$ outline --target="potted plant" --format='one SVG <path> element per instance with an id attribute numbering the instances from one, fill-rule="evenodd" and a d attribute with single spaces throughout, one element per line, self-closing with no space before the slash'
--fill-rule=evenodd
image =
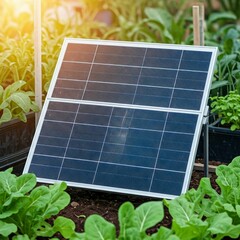
<path id="1" fill-rule="evenodd" d="M 29 114 L 32 112 L 36 112 L 40 110 L 32 98 L 35 94 L 31 91 L 25 91 L 21 89 L 27 82 L 21 81 L 17 81 L 4 89 L 1 85 L 0 88 L 0 152 L 0 169 L 5 168 L 11 165 L 21 162 L 22 158 L 26 157 L 34 132 L 35 128 L 34 119 L 34 114 Z"/>
<path id="2" fill-rule="evenodd" d="M 211 39 L 208 39 L 208 43 L 213 43 L 213 39 L 217 45 L 216 38 L 219 42 L 219 55 L 217 61 L 215 73 L 213 78 L 209 101 L 210 111 L 209 124 L 209 156 L 210 160 L 213 160 L 225 162 L 230 162 L 233 157 L 240 154 L 240 147 L 239 115 L 240 99 L 239 95 L 240 91 L 240 32 L 238 26 L 230 24 L 222 27 L 221 26 L 219 31 L 211 35 Z M 201 138 L 197 156 L 201 158 L 203 157 L 202 140 Z M 213 17 L 209 17 L 210 21 L 221 19 L 221 14 L 215 15 Z M 222 14 L 222 16 L 228 17 L 230 21 L 232 17 Z"/>

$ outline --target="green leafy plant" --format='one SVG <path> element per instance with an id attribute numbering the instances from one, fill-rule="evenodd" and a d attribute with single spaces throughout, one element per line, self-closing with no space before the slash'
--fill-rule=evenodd
<path id="1" fill-rule="evenodd" d="M 211 97 L 211 102 L 212 100 L 211 107 L 211 112 L 217 114 L 218 118 L 222 119 L 221 120 L 221 124 L 226 126 L 230 126 L 230 129 L 233 130 L 240 129 L 240 95 L 235 91 L 231 91 L 225 96 L 219 96 Z"/>
<path id="2" fill-rule="evenodd" d="M 112 1 L 108 2 L 107 9 L 113 13 L 113 23 L 107 31 L 103 36 L 106 39 L 111 39 L 133 41 L 158 42 L 171 43 L 181 43 L 185 40 L 186 34 L 187 17 L 189 17 L 189 11 L 183 7 L 179 10 L 178 14 L 172 14 L 170 6 L 166 7 L 162 1 L 150 1 L 142 0 L 140 1 Z"/>
<path id="3" fill-rule="evenodd" d="M 217 167 L 216 173 L 218 177 L 216 181 L 221 191 L 219 193 L 211 187 L 210 178 L 202 178 L 198 189 L 190 189 L 187 193 L 172 200 L 168 200 L 151 202 L 146 202 L 135 209 L 133 205 L 129 202 L 125 202 L 119 209 L 118 213 L 120 230 L 118 236 L 114 225 L 98 215 L 92 215 L 87 218 L 84 228 L 85 232 L 79 235 L 80 239 L 86 239 L 97 240 L 101 239 L 116 240 L 138 239 L 165 240 L 194 240 L 198 239 L 211 240 L 219 240 L 228 237 L 235 239 L 239 238 L 240 234 L 240 156 L 233 159 L 229 166 L 223 165 Z M 172 220 L 172 225 L 170 229 L 162 226 L 152 235 L 147 234 L 147 229 L 152 227 L 161 222 L 164 216 L 163 207 L 163 202 L 169 210 Z"/>
<path id="4" fill-rule="evenodd" d="M 24 91 L 20 89 L 27 83 L 23 81 L 18 81 L 10 85 L 5 89 L 0 85 L 0 124 L 9 121 L 14 118 L 18 118 L 23 121 L 25 122 L 27 121 L 26 114 L 27 113 L 31 111 L 37 112 L 39 109 L 35 102 L 31 99 L 34 95 L 34 93 L 30 91 Z"/>
<path id="5" fill-rule="evenodd" d="M 229 91 L 233 91 L 236 90 L 240 94 L 240 62 L 239 64 L 240 58 L 240 30 L 234 28 L 230 28 L 227 32 L 223 32 L 224 35 L 223 40 L 219 48 L 220 53 L 219 54 L 216 67 L 216 72 L 215 72 L 211 90 L 211 96 L 224 95 L 228 94 Z"/>
<path id="6" fill-rule="evenodd" d="M 123 203 L 118 211 L 119 225 L 119 231 L 117 231 L 115 226 L 97 214 L 93 214 L 86 219 L 83 233 L 79 233 L 75 232 L 75 225 L 72 220 L 59 216 L 54 220 L 52 226 L 47 220 L 58 213 L 62 209 L 70 203 L 70 197 L 65 191 L 66 187 L 66 183 L 57 183 L 48 187 L 44 185 L 36 187 L 36 177 L 32 174 L 24 174 L 18 177 L 12 174 L 10 169 L 0 173 L 0 238 L 4 240 L 12 239 L 15 240 L 20 239 L 33 240 L 39 237 L 54 237 L 57 232 L 60 232 L 65 239 L 78 240 L 106 240 L 126 240 L 130 239 L 143 240 L 194 240 L 198 239 L 211 240 L 219 240 L 229 236 L 232 240 L 240 238 L 240 156 L 233 159 L 228 166 L 224 165 L 218 166 L 216 170 L 217 177 L 216 181 L 220 190 L 219 192 L 212 188 L 209 178 L 202 178 L 197 189 L 191 189 L 186 193 L 172 200 L 154 201 L 147 202 L 135 208 L 132 203 L 128 202 Z M 172 218 L 172 224 L 171 228 L 167 228 L 161 225 L 155 233 L 149 235 L 148 230 L 161 222 L 164 217 L 164 205 L 167 207 Z"/>
<path id="7" fill-rule="evenodd" d="M 104 239 L 113 240 L 117 239 L 121 240 L 130 239 L 158 239 L 155 233 L 151 238 L 147 234 L 146 230 L 154 226 L 163 219 L 164 214 L 163 209 L 163 203 L 160 201 L 153 201 L 151 202 L 147 202 L 141 205 L 135 209 L 131 202 L 124 202 L 119 209 L 118 215 L 120 228 L 119 236 L 117 238 L 116 230 L 115 226 L 111 223 L 110 223 L 100 216 L 95 214 L 88 217 L 85 223 L 85 233 L 81 234 L 82 239 L 93 239 L 91 240 L 100 239 Z M 170 236 L 171 231 L 161 227 L 161 233 L 165 232 L 166 234 Z M 165 239 L 164 237 L 160 239 Z"/>
<path id="8" fill-rule="evenodd" d="M 240 16 L 240 11 L 239 13 L 240 6 L 240 2 L 237 0 L 221 0 L 217 1 L 217 4 L 216 4 L 216 1 L 212 0 L 205 0 L 207 3 L 207 9 L 212 12 L 212 11 L 216 11 L 216 7 L 213 6 L 215 5 L 217 5 L 218 10 L 219 11 L 228 11 L 234 13 L 238 18 L 239 20 Z"/>
<path id="9" fill-rule="evenodd" d="M 59 214 L 57 213 L 70 203 L 70 196 L 65 191 L 66 187 L 67 187 L 65 183 L 57 183 L 48 187 L 43 185 L 36 187 L 36 178 L 34 174 L 27 173 L 18 177 L 11 173 L 13 169 L 9 169 L 0 173 L 0 238 L 4 240 L 13 239 L 35 240 L 38 237 L 52 237 L 56 232 L 60 232 L 65 239 L 74 239 L 77 235 L 74 230 L 75 229 L 75 225 L 72 220 L 60 216 L 55 219 L 52 226 L 47 220 L 53 216 Z"/>

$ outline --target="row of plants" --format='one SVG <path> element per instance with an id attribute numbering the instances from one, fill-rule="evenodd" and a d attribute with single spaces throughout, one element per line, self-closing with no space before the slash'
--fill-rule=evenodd
<path id="1" fill-rule="evenodd" d="M 155 0 L 151 1 L 143 0 L 138 1 L 106 0 L 76 0 L 73 6 L 66 1 L 50 1 L 43 0 L 42 5 L 42 63 L 43 73 L 42 77 L 43 87 L 43 101 L 49 86 L 61 46 L 64 38 L 69 37 L 94 38 L 119 40 L 187 44 L 193 44 L 192 32 L 191 7 L 194 1 L 181 0 L 161 1 Z M 34 54 L 33 43 L 33 1 L 26 0 L 22 8 L 16 10 L 10 1 L 2 0 L 1 16 L 0 45 L 0 84 L 4 89 L 13 83 L 21 80 L 27 82 L 21 87 L 15 90 L 25 92 L 34 91 L 34 67 L 33 58 Z M 223 0 L 219 1 L 208 0 L 203 2 L 206 6 L 206 45 L 214 45 L 219 47 L 219 55 L 213 81 L 211 93 L 211 97 L 228 95 L 229 91 L 234 91 L 238 96 L 240 92 L 240 32 L 238 6 L 240 1 L 227 1 Z M 2 124 L 7 118 L 1 114 L 5 105 L 0 105 L 0 120 Z M 20 108 L 22 111 L 20 119 L 24 120 L 25 109 Z M 11 117 L 19 117 L 15 113 Z M 102 16 L 110 18 L 108 21 Z M 27 92 L 26 96 L 30 96 Z M 218 99 L 213 98 L 214 101 Z"/>
<path id="2" fill-rule="evenodd" d="M 151 239 L 172 240 L 222 239 L 229 236 L 232 240 L 240 237 L 240 156 L 238 156 L 228 165 L 222 165 L 217 167 L 216 172 L 217 177 L 216 181 L 220 190 L 219 192 L 212 188 L 209 178 L 202 178 L 197 189 L 190 189 L 187 193 L 172 200 L 152 201 L 146 202 L 135 208 L 132 203 L 128 202 L 123 203 L 119 209 L 118 213 L 119 223 L 119 232 L 117 233 L 115 226 L 97 214 L 91 215 L 86 219 L 83 233 L 79 233 L 75 231 L 75 223 L 70 219 L 58 215 L 60 210 L 64 209 L 70 202 L 70 196 L 66 191 L 67 185 L 63 182 L 48 186 L 44 185 L 36 186 L 36 178 L 34 174 L 27 173 L 17 177 L 17 176 L 11 173 L 12 169 L 0 172 L 0 235 L 1 239 L 25 240 L 36 239 L 39 237 L 46 237 L 57 240 L 56 233 L 60 233 L 65 239 L 80 240 L 80 239 L 103 240 Z M 172 219 L 171 229 L 160 225 L 157 232 L 153 234 L 148 234 L 147 230 L 161 222 L 164 217 L 164 207 L 168 208 Z M 52 217 L 57 215 L 54 219 Z"/>

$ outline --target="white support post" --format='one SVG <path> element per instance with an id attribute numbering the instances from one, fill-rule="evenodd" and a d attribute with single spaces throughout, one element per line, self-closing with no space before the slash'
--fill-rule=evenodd
<path id="1" fill-rule="evenodd" d="M 42 107 L 42 68 L 41 63 L 42 65 L 41 51 L 41 47 L 42 43 L 41 38 L 41 0 L 34 0 L 34 58 L 35 78 L 35 100 L 41 111 Z M 35 114 L 35 125 L 37 125 L 39 119 L 40 113 L 40 112 Z"/>

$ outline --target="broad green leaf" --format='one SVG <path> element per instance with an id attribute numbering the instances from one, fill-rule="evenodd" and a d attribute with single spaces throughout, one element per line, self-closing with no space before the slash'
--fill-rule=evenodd
<path id="1" fill-rule="evenodd" d="M 13 233 L 17 232 L 17 226 L 15 224 L 9 223 L 4 222 L 0 220 L 0 236 L 8 237 L 11 233 Z"/>
<path id="2" fill-rule="evenodd" d="M 187 240 L 198 239 L 198 234 L 196 232 L 196 228 L 186 224 L 185 226 L 180 226 L 173 218 L 172 225 L 172 229 L 176 235 L 177 237 L 178 235 L 179 239 Z"/>
<path id="3" fill-rule="evenodd" d="M 3 111 L 2 116 L 0 118 L 0 124 L 2 124 L 2 123 L 10 121 L 12 119 L 12 115 L 11 111 L 7 108 L 4 108 Z"/>
<path id="4" fill-rule="evenodd" d="M 17 213 L 22 209 L 23 205 L 22 206 L 23 201 L 24 201 L 22 197 L 21 196 L 21 201 L 20 199 L 12 198 L 10 199 L 12 200 L 7 199 L 8 204 L 2 208 L 2 211 L 0 213 L 0 219 L 4 219 Z"/>
<path id="5" fill-rule="evenodd" d="M 195 205 L 191 202 L 188 202 L 184 195 L 170 201 L 169 206 L 169 212 L 176 222 L 176 223 L 182 227 L 187 226 L 188 222 L 190 221 L 194 214 L 193 210 L 194 206 Z"/>
<path id="6" fill-rule="evenodd" d="M 6 171 L 2 172 L 0 172 L 0 186 L 5 190 L 7 194 L 11 194 L 12 193 L 12 189 L 16 184 L 16 176 Z"/>
<path id="7" fill-rule="evenodd" d="M 14 102 L 15 102 L 17 106 L 18 106 L 26 113 L 28 113 L 30 111 L 31 103 L 30 99 L 27 95 L 26 96 L 24 92 L 16 92 L 12 94 L 9 99 Z"/>
<path id="8" fill-rule="evenodd" d="M 223 198 L 228 199 L 230 194 L 235 187 L 236 189 L 239 185 L 238 180 L 238 178 L 231 168 L 227 166 L 223 165 L 221 165 L 216 169 L 216 173 L 218 177 L 216 180 L 221 189 L 221 194 L 225 197 Z"/>
<path id="9" fill-rule="evenodd" d="M 233 170 L 238 169 L 240 169 L 240 156 L 238 156 L 234 158 L 228 166 L 232 168 Z"/>
<path id="10" fill-rule="evenodd" d="M 218 12 L 216 13 L 212 13 L 208 19 L 208 24 L 210 25 L 217 21 L 221 20 L 222 21 L 223 19 L 228 20 L 236 20 L 236 15 L 231 12 Z"/>
<path id="11" fill-rule="evenodd" d="M 12 240 L 29 240 L 31 239 L 27 236 L 29 235 L 23 234 L 25 235 L 17 235 L 12 238 Z"/>
<path id="12" fill-rule="evenodd" d="M 145 10 L 145 14 L 149 17 L 147 18 L 154 19 L 156 21 L 160 22 L 162 25 L 169 29 L 171 27 L 171 23 L 172 17 L 166 10 L 158 8 L 157 9 L 155 8 L 146 8 Z"/>
<path id="13" fill-rule="evenodd" d="M 51 198 L 51 195 L 49 190 L 48 187 L 44 186 L 40 186 L 32 190 L 31 194 L 30 192 L 30 197 L 31 203 L 28 207 L 29 210 L 34 211 L 36 209 L 41 208 L 45 208 L 49 202 Z"/>
<path id="14" fill-rule="evenodd" d="M 18 177 L 17 178 L 16 185 L 17 191 L 21 192 L 21 193 L 25 194 L 31 190 L 36 186 L 36 176 L 33 174 L 28 173 L 27 175 L 27 173 L 22 175 Z"/>
<path id="15" fill-rule="evenodd" d="M 130 228 L 135 228 L 136 230 L 136 223 L 134 217 L 134 207 L 130 202 L 126 202 L 120 206 L 118 213 L 118 218 L 120 227 L 120 231 L 119 238 L 126 239 L 127 237 L 127 230 L 132 229 Z"/>
<path id="16" fill-rule="evenodd" d="M 176 236 L 174 235 L 172 230 L 167 228 L 163 226 L 161 226 L 158 231 L 157 233 L 153 234 L 152 233 L 151 240 L 171 240 L 169 239 L 176 240 L 181 240 Z"/>
<path id="17" fill-rule="evenodd" d="M 145 233 L 145 232 L 148 228 L 152 227 L 162 220 L 164 216 L 163 205 L 164 204 L 160 201 L 151 201 L 142 204 L 138 207 L 135 210 L 136 222 L 138 226 L 137 226 L 139 230 L 140 233 Z"/>
<path id="18" fill-rule="evenodd" d="M 223 237 L 226 236 L 228 236 L 232 238 L 236 238 L 239 237 L 240 233 L 240 225 L 232 225 L 232 220 L 228 215 L 226 212 L 215 215 L 214 217 L 208 219 L 210 226 L 208 229 L 212 234 L 219 235 Z"/>
<path id="19" fill-rule="evenodd" d="M 225 80 L 219 80 L 217 81 L 213 81 L 211 86 L 211 90 L 212 90 L 223 87 L 223 86 L 227 86 L 229 83 L 229 81 Z"/>
<path id="20" fill-rule="evenodd" d="M 85 234 L 86 240 L 115 240 L 116 238 L 116 231 L 115 226 L 111 223 L 107 222 L 105 219 L 98 215 L 92 214 L 94 215 L 89 216 L 86 221 L 85 224 L 84 229 L 85 227 Z"/>
<path id="21" fill-rule="evenodd" d="M 59 216 L 54 222 L 54 226 L 53 227 L 56 232 L 59 231 L 65 239 L 67 239 L 71 237 L 75 232 L 75 223 L 70 219 L 63 217 Z"/>
<path id="22" fill-rule="evenodd" d="M 200 189 L 203 194 L 202 197 L 203 199 L 204 195 L 208 195 L 209 196 L 213 199 L 215 199 L 219 197 L 219 195 L 216 191 L 216 190 L 212 188 L 210 179 L 205 177 L 201 179 L 200 182 L 198 189 L 199 191 Z"/>
<path id="23" fill-rule="evenodd" d="M 48 218 L 59 213 L 59 211 L 63 209 L 65 207 L 70 203 L 70 196 L 67 192 L 63 191 L 67 188 L 67 184 L 64 182 L 60 182 L 62 183 L 56 183 L 53 185 L 49 186 L 49 190 L 51 195 L 51 197 L 49 200 L 48 207 L 45 211 L 44 216 L 44 218 Z"/>
<path id="24" fill-rule="evenodd" d="M 85 237 L 85 233 L 74 233 L 71 237 L 70 239 L 73 240 L 85 240 L 86 238 Z"/>
<path id="25" fill-rule="evenodd" d="M 239 218 L 240 220 L 240 205 L 236 205 L 236 211 Z"/>
<path id="26" fill-rule="evenodd" d="M 233 206 L 232 204 L 226 203 L 224 204 L 223 205 L 224 209 L 228 212 L 234 212 L 232 213 L 236 212 L 236 210 Z"/>
<path id="27" fill-rule="evenodd" d="M 4 101 L 12 95 L 12 94 L 17 92 L 20 88 L 26 84 L 27 83 L 21 80 L 16 82 L 15 82 L 7 87 L 4 92 L 3 97 L 3 99 Z"/>

